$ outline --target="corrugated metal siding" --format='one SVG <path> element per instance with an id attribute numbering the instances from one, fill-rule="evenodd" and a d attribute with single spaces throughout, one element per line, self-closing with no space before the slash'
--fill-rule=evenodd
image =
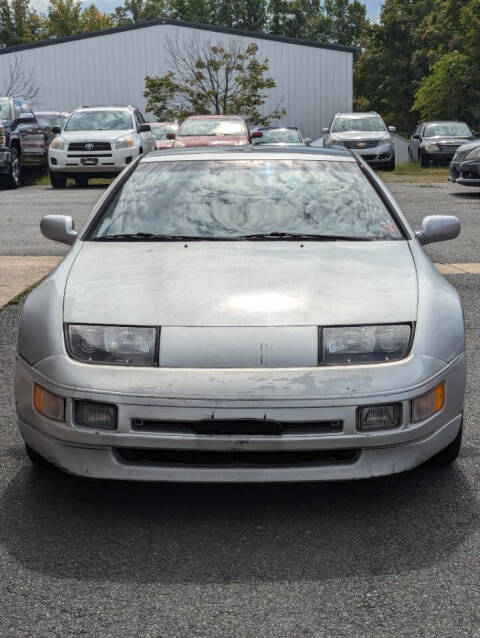
<path id="1" fill-rule="evenodd" d="M 33 71 L 40 89 L 39 109 L 70 110 L 82 104 L 134 104 L 144 110 L 144 76 L 149 75 L 162 75 L 168 71 L 165 49 L 166 38 L 188 41 L 192 36 L 215 43 L 227 45 L 230 40 L 239 36 L 194 29 L 167 24 L 108 34 L 0 55 L 0 86 L 4 84 L 10 63 L 15 55 L 20 56 L 27 72 Z M 337 111 L 352 111 L 352 53 L 241 36 L 244 40 L 258 42 L 260 56 L 269 58 L 269 75 L 273 76 L 277 85 L 270 94 L 263 111 L 267 112 L 280 105 L 287 109 L 287 114 L 282 123 L 300 126 L 304 135 L 314 138 L 319 137 L 321 129 Z"/>
<path id="2" fill-rule="evenodd" d="M 395 150 L 396 165 L 398 165 L 409 161 L 408 152 L 409 141 L 406 139 L 396 134 L 391 135 Z"/>

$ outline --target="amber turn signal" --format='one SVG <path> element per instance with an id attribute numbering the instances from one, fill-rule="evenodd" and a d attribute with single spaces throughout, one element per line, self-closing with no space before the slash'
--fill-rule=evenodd
<path id="1" fill-rule="evenodd" d="M 431 416 L 442 409 L 445 403 L 445 382 L 442 382 L 430 391 L 427 393 L 415 399 L 412 403 L 412 421 L 415 422 L 421 421 Z"/>
<path id="2" fill-rule="evenodd" d="M 64 405 L 64 399 L 48 391 L 39 385 L 34 383 L 34 404 L 35 410 L 47 418 L 58 421 L 64 421 L 64 416 L 65 412 Z"/>

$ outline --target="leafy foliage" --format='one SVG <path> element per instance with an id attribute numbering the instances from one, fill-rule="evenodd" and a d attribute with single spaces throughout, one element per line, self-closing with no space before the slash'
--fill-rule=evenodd
<path id="1" fill-rule="evenodd" d="M 268 69 L 268 59 L 261 60 L 257 57 L 258 47 L 255 43 L 246 45 L 237 38 L 225 47 L 194 37 L 184 41 L 168 40 L 167 45 L 170 71 L 162 77 L 145 77 L 145 86 L 146 110 L 151 112 L 161 120 L 182 119 L 188 115 L 201 114 L 243 114 L 249 122 L 268 125 L 272 119 L 281 118 L 285 113 L 284 109 L 276 108 L 268 115 L 261 114 L 261 108 L 266 102 L 265 92 L 275 87 L 273 78 L 264 76 Z"/>

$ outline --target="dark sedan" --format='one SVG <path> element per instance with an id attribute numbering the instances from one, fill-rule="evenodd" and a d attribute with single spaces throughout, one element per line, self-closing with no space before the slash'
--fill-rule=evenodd
<path id="1" fill-rule="evenodd" d="M 55 136 L 55 135 L 52 131 L 53 127 L 57 126 L 62 128 L 68 117 L 69 113 L 63 112 L 50 111 L 46 112 L 35 112 L 35 116 L 39 125 L 43 130 L 47 139 L 48 146 Z"/>
<path id="2" fill-rule="evenodd" d="M 310 145 L 312 140 L 309 138 L 303 138 L 303 137 L 298 127 L 261 127 L 255 130 L 261 133 L 261 135 L 253 137 L 252 143 L 256 145 L 262 144 L 264 145 L 287 146 L 301 146 Z"/>
<path id="3" fill-rule="evenodd" d="M 475 186 L 480 187 L 480 139 L 460 146 L 453 158 L 450 168 L 449 180 L 465 186 Z"/>
<path id="4" fill-rule="evenodd" d="M 467 142 L 474 139 L 474 135 L 466 124 L 462 122 L 450 121 L 432 121 L 420 123 L 415 132 L 410 139 L 408 152 L 411 160 L 418 161 L 422 167 L 427 167 L 431 162 L 438 163 L 449 163 L 452 159 L 458 147 Z"/>

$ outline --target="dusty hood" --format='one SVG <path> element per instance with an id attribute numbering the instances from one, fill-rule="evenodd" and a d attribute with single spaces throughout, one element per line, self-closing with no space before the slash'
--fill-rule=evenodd
<path id="1" fill-rule="evenodd" d="M 176 146 L 183 147 L 212 146 L 228 145 L 229 146 L 243 144 L 247 144 L 248 141 L 245 135 L 240 136 L 226 135 L 219 136 L 211 135 L 205 136 L 178 136 L 176 140 L 177 142 Z"/>
<path id="2" fill-rule="evenodd" d="M 133 132 L 133 130 L 113 130 L 91 131 L 67 131 L 63 130 L 61 134 L 61 138 L 68 142 L 97 141 L 106 141 L 110 142 L 119 138 L 121 138 Z"/>
<path id="3" fill-rule="evenodd" d="M 305 326 L 416 321 L 417 310 L 417 283 L 414 263 L 407 241 L 373 242 L 305 242 L 303 248 L 299 242 L 191 242 L 186 248 L 184 242 L 140 243 L 113 243 L 85 242 L 73 265 L 66 286 L 63 317 L 65 322 L 169 326 Z"/>
<path id="4" fill-rule="evenodd" d="M 343 141 L 347 141 L 366 140 L 378 139 L 379 140 L 390 141 L 391 137 L 389 133 L 385 131 L 350 131 L 348 132 L 336 132 L 331 134 L 332 138 Z"/>
<path id="5" fill-rule="evenodd" d="M 433 137 L 424 138 L 424 143 L 433 143 L 441 145 L 453 145 L 451 146 L 458 145 L 456 146 L 462 145 L 469 141 L 472 138 L 465 138 L 449 136 L 431 136 Z"/>

